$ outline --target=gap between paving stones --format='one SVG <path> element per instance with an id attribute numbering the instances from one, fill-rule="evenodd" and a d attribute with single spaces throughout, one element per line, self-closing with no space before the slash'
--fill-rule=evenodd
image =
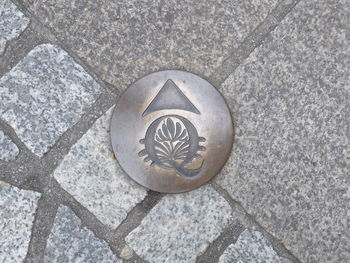
<path id="1" fill-rule="evenodd" d="M 56 211 L 59 205 L 64 205 L 69 207 L 80 219 L 82 223 L 81 227 L 85 227 L 91 230 L 95 236 L 107 242 L 114 254 L 119 257 L 120 252 L 126 244 L 124 239 L 132 229 L 136 228 L 144 217 L 159 201 L 165 194 L 162 194 L 150 191 L 144 200 L 135 206 L 128 215 L 126 219 L 115 229 L 110 228 L 102 223 L 98 218 L 82 205 L 71 195 L 63 189 L 61 187 L 54 178 L 50 178 L 47 194 L 56 207 L 54 210 Z M 125 262 L 145 262 L 134 253 L 132 258 Z M 28 250 L 27 258 L 31 258 L 35 257 L 35 250 Z M 31 239 L 30 247 L 36 247 L 36 245 L 31 242 L 40 241 L 42 245 L 44 241 L 39 239 L 37 240 Z M 51 227 L 48 231 L 48 235 L 44 237 L 46 241 L 50 233 L 52 225 L 55 218 L 53 217 L 50 223 Z M 40 217 L 46 217 L 45 212 L 40 212 L 40 209 L 36 215 Z M 40 228 L 34 226 L 33 230 L 38 230 L 31 235 L 40 234 Z M 44 256 L 45 247 L 42 255 L 41 253 L 41 261 Z M 36 222 L 40 222 L 45 219 L 36 219 Z M 39 207 L 44 210 L 47 209 L 43 206 Z"/>
<path id="2" fill-rule="evenodd" d="M 111 231 L 105 226 L 92 214 L 69 194 L 62 189 L 54 179 L 48 177 L 67 153 L 69 149 L 90 127 L 99 116 L 115 103 L 118 94 L 111 95 L 108 91 L 120 93 L 116 87 L 99 79 L 91 68 L 84 63 L 59 40 L 32 14 L 26 10 L 20 0 L 13 1 L 31 20 L 29 26 L 17 39 L 10 42 L 2 56 L 4 60 L 0 65 L 2 69 L 0 75 L 9 70 L 21 60 L 34 46 L 48 42 L 60 46 L 100 84 L 103 90 L 101 96 L 87 113 L 83 115 L 82 119 L 64 134 L 52 148 L 50 152 L 41 159 L 32 154 L 17 137 L 11 127 L 0 121 L 0 126 L 20 148 L 20 153 L 16 160 L 5 165 L 0 162 L 1 169 L 10 172 L 4 175 L 4 180 L 21 188 L 51 193 L 52 197 L 44 196 L 40 200 L 34 223 L 32 237 L 25 262 L 34 262 L 36 250 L 38 246 L 46 244 L 47 235 L 42 235 L 42 239 L 37 237 L 46 221 L 48 234 L 50 233 L 55 214 L 59 203 L 69 206 L 89 229 L 93 231 L 95 235 L 107 241 L 117 256 L 125 243 L 124 238 L 128 233 L 138 226 L 141 221 L 163 196 L 163 194 L 149 192 L 145 199 L 130 211 L 127 217 L 115 231 Z M 276 28 L 285 15 L 290 12 L 300 0 L 282 1 L 265 19 L 223 63 L 210 77 L 206 78 L 218 88 L 221 84 L 252 51 L 263 42 L 270 32 Z M 254 221 L 237 202 L 229 197 L 221 187 L 215 184 L 211 184 L 229 203 L 236 211 L 239 206 L 245 219 L 249 218 L 249 221 L 268 237 L 276 250 L 280 254 L 297 262 L 301 262 L 293 257 L 284 246 Z M 221 240 L 226 240 L 228 234 L 224 231 L 217 240 L 212 243 L 204 254 L 198 258 L 199 262 L 216 249 L 222 251 L 227 247 L 217 248 Z M 129 262 L 145 262 L 135 255 Z M 47 204 L 55 204 L 48 212 L 45 208 Z M 40 257 L 45 253 L 39 250 Z M 232 243 L 236 238 L 231 236 Z M 47 212 L 51 215 L 46 219 Z M 21 179 L 18 181 L 18 171 Z M 240 231 L 235 229 L 234 234 Z M 25 175 L 29 170 L 29 175 Z M 40 171 L 39 176 L 36 171 Z"/>
<path id="3" fill-rule="evenodd" d="M 10 40 L 7 45 L 5 50 L 0 56 L 1 57 L 0 62 L 0 77 L 6 73 L 11 70 L 14 66 L 18 64 L 20 60 L 26 56 L 34 47 L 41 44 L 45 42 L 43 38 L 36 33 L 32 22 L 30 21 L 26 29 L 15 39 Z"/>
<path id="4" fill-rule="evenodd" d="M 221 85 L 226 79 L 254 50 L 256 48 L 261 45 L 266 38 L 279 24 L 283 19 L 301 0 L 288 0 L 284 1 L 281 1 L 269 15 L 261 22 L 259 26 L 254 29 L 240 45 L 237 49 L 233 50 L 232 55 L 225 59 L 220 67 L 215 70 L 213 74 L 208 78 L 213 85 L 219 89 Z"/>
<path id="5" fill-rule="evenodd" d="M 199 263 L 216 263 L 218 262 L 220 257 L 228 246 L 236 242 L 240 235 L 245 229 L 245 227 L 241 224 L 240 223 L 235 221 L 227 226 L 222 232 L 222 233 L 217 239 L 213 241 L 211 245 L 209 245 L 207 249 L 202 255 L 198 257 L 196 262 Z M 231 207 L 233 206 L 230 203 Z M 227 201 L 226 197 L 225 200 Z"/>
<path id="6" fill-rule="evenodd" d="M 254 228 L 258 231 L 262 233 L 267 240 L 269 240 L 275 251 L 281 256 L 289 259 L 297 263 L 301 263 L 301 261 L 296 257 L 286 248 L 282 242 L 268 232 L 256 221 L 254 217 L 250 215 L 240 203 L 232 198 L 227 192 L 227 191 L 215 182 L 211 181 L 210 184 L 231 206 L 233 213 L 237 214 L 239 222 L 246 228 Z"/>
<path id="7" fill-rule="evenodd" d="M 19 140 L 12 129 L 9 135 L 12 140 L 20 147 L 20 153 L 14 161 L 10 162 L 0 161 L 0 170 L 4 172 L 0 176 L 1 179 L 20 188 L 36 190 L 36 191 L 45 192 L 47 185 L 47 180 L 49 176 L 55 169 L 64 157 L 69 151 L 70 147 L 86 132 L 97 119 L 113 105 L 115 104 L 116 96 L 108 92 L 101 95 L 100 96 L 89 110 L 84 114 L 80 120 L 63 134 L 47 154 L 40 158 L 31 153 Z M 5 132 L 11 129 L 8 125 L 3 125 L 0 123 L 0 128 L 5 128 Z"/>
<path id="8" fill-rule="evenodd" d="M 38 202 L 38 206 L 36 212 L 35 218 L 32 229 L 32 232 L 26 257 L 24 261 L 26 263 L 32 263 L 41 262 L 44 257 L 47 240 L 50 234 L 54 221 L 57 211 L 59 205 L 55 199 L 45 193 L 41 197 Z"/>
<path id="9" fill-rule="evenodd" d="M 10 70 L 31 51 L 34 47 L 44 43 L 49 43 L 57 46 L 64 50 L 67 54 L 73 58 L 76 63 L 83 67 L 83 68 L 101 87 L 101 92 L 108 91 L 117 96 L 120 94 L 120 90 L 122 90 L 103 80 L 98 76 L 90 66 L 85 63 L 77 56 L 67 48 L 65 44 L 52 33 L 50 29 L 43 25 L 37 17 L 28 10 L 20 0 L 10 0 L 31 20 L 26 30 L 21 33 L 18 38 L 13 40 L 7 47 L 4 53 L 0 56 L 2 61 L 0 64 L 0 76 Z"/>

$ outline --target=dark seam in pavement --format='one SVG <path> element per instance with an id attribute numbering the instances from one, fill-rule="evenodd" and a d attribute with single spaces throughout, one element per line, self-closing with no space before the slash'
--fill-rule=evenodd
<path id="1" fill-rule="evenodd" d="M 27 253 L 25 258 L 24 263 L 31 263 L 42 262 L 44 258 L 45 254 L 45 250 L 48 238 L 51 232 L 52 226 L 53 226 L 58 207 L 58 204 L 47 195 L 43 194 L 40 199 L 39 199 L 34 222 L 32 227 L 31 236 L 29 244 Z"/>
<path id="2" fill-rule="evenodd" d="M 301 261 L 284 246 L 283 242 L 276 237 L 274 236 L 265 229 L 261 224 L 257 222 L 254 216 L 250 215 L 240 202 L 232 198 L 230 194 L 223 188 L 218 184 L 215 182 L 210 182 L 210 185 L 229 203 L 233 210 L 239 210 L 239 212 L 243 214 L 252 225 L 255 226 L 258 231 L 263 233 L 263 234 L 271 243 L 277 253 L 281 256 L 289 259 L 296 263 L 301 263 Z"/>
<path id="3" fill-rule="evenodd" d="M 209 79 L 213 85 L 219 89 L 221 85 L 250 54 L 259 46 L 263 43 L 263 42 L 269 35 L 279 24 L 284 18 L 287 14 L 291 12 L 296 5 L 301 0 L 289 0 L 280 2 L 262 22 L 251 32 L 239 46 L 238 48 L 233 50 L 230 56 L 223 61 L 222 65 L 218 68 L 210 75 Z"/>
<path id="4" fill-rule="evenodd" d="M 15 131 L 9 124 L 0 118 L 0 130 L 2 130 L 6 136 L 8 136 L 11 140 L 12 142 L 16 144 L 19 150 L 19 155 L 24 153 L 30 156 L 35 159 L 38 159 L 38 157 L 27 148 L 24 143 L 20 140 Z"/>
<path id="5" fill-rule="evenodd" d="M 210 244 L 204 253 L 197 258 L 196 263 L 215 263 L 219 262 L 220 257 L 228 246 L 236 242 L 240 235 L 245 229 L 245 227 L 236 220 L 234 221 L 229 223 L 222 232 L 222 234 Z"/>
<path id="6" fill-rule="evenodd" d="M 69 48 L 68 49 L 62 40 L 55 36 L 51 29 L 46 26 L 38 19 L 36 15 L 26 8 L 24 3 L 20 0 L 12 0 L 20 10 L 22 12 L 29 18 L 31 22 L 27 29 L 31 28 L 37 35 L 41 39 L 42 43 L 49 43 L 53 45 L 57 45 L 71 56 L 76 63 L 83 67 L 83 68 L 101 87 L 105 91 L 109 91 L 115 95 L 119 95 L 120 91 L 118 88 L 109 83 L 107 86 L 105 81 L 98 76 L 101 74 L 96 73 L 93 69 L 78 56 L 73 52 L 71 52 Z M 18 60 L 19 62 L 23 57 Z M 17 39 L 20 39 L 20 35 Z"/>
<path id="7" fill-rule="evenodd" d="M 149 191 L 146 197 L 139 203 L 128 213 L 126 218 L 120 223 L 116 229 L 113 229 L 103 224 L 98 218 L 79 202 L 70 194 L 62 188 L 54 178 L 51 178 L 50 186 L 49 188 L 54 199 L 63 205 L 67 206 L 72 209 L 76 216 L 80 219 L 82 223 L 81 227 L 85 227 L 93 232 L 95 236 L 107 242 L 107 243 L 115 255 L 119 257 L 121 251 L 126 244 L 125 238 L 129 233 L 131 231 L 139 225 L 144 217 L 160 200 L 165 195 L 155 192 Z M 126 262 L 133 262 L 137 263 L 142 262 L 146 262 L 135 253 L 133 253 L 133 257 L 128 260 L 122 259 Z"/>

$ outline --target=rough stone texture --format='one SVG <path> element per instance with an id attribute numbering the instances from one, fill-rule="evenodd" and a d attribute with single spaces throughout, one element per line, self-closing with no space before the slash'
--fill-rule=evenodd
<path id="1" fill-rule="evenodd" d="M 182 262 L 190 263 L 195 261 L 197 256 L 203 253 L 209 244 L 211 242 L 217 238 L 230 218 L 231 214 L 231 209 L 228 203 L 215 190 L 208 186 L 204 186 L 196 190 L 182 194 L 167 195 L 158 203 L 142 221 L 140 225 L 127 236 L 126 241 L 128 244 L 139 256 L 152 263 L 169 262 L 173 263 Z"/>
<path id="2" fill-rule="evenodd" d="M 38 200 L 41 194 L 34 192 L 25 190 L 21 190 L 4 182 L 0 181 L 0 256 L 0 262 L 5 263 L 22 262 L 26 255 L 30 239 L 31 231 Z"/>
<path id="3" fill-rule="evenodd" d="M 91 231 L 85 228 L 81 228 L 81 221 L 67 206 L 60 206 L 57 213 L 52 231 L 49 237 L 45 253 L 44 262 L 50 263 L 53 262 L 62 262 L 87 263 L 89 262 L 93 263 L 97 262 L 106 263 L 121 263 L 122 261 L 117 258 L 112 252 L 106 242 L 95 237 Z"/>
<path id="4" fill-rule="evenodd" d="M 130 82 L 141 77 L 147 73 L 161 69 L 184 69 L 207 76 L 215 70 L 230 53 L 267 15 L 275 6 L 278 0 L 249 0 L 245 1 L 233 0 L 218 0 L 198 1 L 194 5 L 192 0 L 180 1 L 175 0 L 167 1 L 160 0 L 146 1 L 131 0 L 117 1 L 104 0 L 100 1 L 68 0 L 61 1 L 51 0 L 25 0 L 24 2 L 35 15 L 67 44 L 75 53 L 92 67 L 107 81 L 113 84 L 120 89 L 125 89 Z"/>
<path id="5" fill-rule="evenodd" d="M 100 94 L 99 86 L 90 75 L 88 75 L 80 65 L 76 64 L 72 58 L 63 50 L 50 44 L 43 44 L 34 49 L 16 66 L 8 73 L 3 76 L 0 80 L 0 116 L 14 128 L 18 136 L 30 150 L 39 156 L 43 156 L 64 132 L 78 121 L 82 115 L 93 103 Z"/>
<path id="6" fill-rule="evenodd" d="M 10 138 L 8 138 L 0 129 L 0 159 L 3 160 L 7 161 L 12 160 L 18 155 L 19 151 L 18 147 L 12 142 Z"/>
<path id="7" fill-rule="evenodd" d="M 6 45 L 8 41 L 14 39 L 20 35 L 25 29 L 29 25 L 29 20 L 10 0 L 1 0 L 0 5 L 0 56 L 4 52 Z"/>
<path id="8" fill-rule="evenodd" d="M 81 203 L 89 209 L 101 222 L 114 228 L 118 226 L 122 220 L 126 218 L 128 212 L 146 196 L 146 190 L 130 179 L 121 169 L 113 155 L 110 143 L 109 126 L 112 110 L 111 108 L 109 111 L 99 118 L 86 134 L 75 144 L 56 170 L 54 172 L 54 176 L 61 186 L 71 194 Z"/>
<path id="9" fill-rule="evenodd" d="M 229 245 L 220 258 L 219 263 L 232 263 L 236 262 L 249 263 L 290 263 L 291 261 L 287 259 L 281 257 L 276 253 L 268 240 L 266 240 L 260 232 L 256 231 L 245 230 L 240 236 L 236 243 Z"/>
<path id="10" fill-rule="evenodd" d="M 234 117 L 236 136 L 232 155 L 221 175 L 217 177 L 218 182 L 237 200 L 265 227 L 279 239 L 303 262 L 350 262 L 350 222 L 349 218 L 350 204 L 350 80 L 349 76 L 350 68 L 350 8 L 349 1 L 330 0 L 332 1 L 303 1 L 292 11 L 264 44 L 253 52 L 250 56 L 229 78 L 222 86 L 222 90 L 228 101 Z"/>

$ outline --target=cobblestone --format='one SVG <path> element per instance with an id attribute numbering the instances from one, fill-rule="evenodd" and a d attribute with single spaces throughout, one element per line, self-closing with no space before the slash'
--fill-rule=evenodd
<path id="1" fill-rule="evenodd" d="M 207 247 L 209 243 L 217 238 L 231 217 L 231 209 L 228 203 L 215 190 L 208 186 L 204 186 L 196 190 L 184 194 L 168 195 L 163 198 L 151 211 L 144 219 L 139 227 L 134 230 L 127 236 L 126 241 L 128 244 L 139 256 L 152 263 L 169 262 L 175 263 L 180 262 L 195 262 L 197 256 L 203 253 Z"/>
<path id="2" fill-rule="evenodd" d="M 174 0 L 168 1 L 157 0 L 153 1 L 140 1 L 134 0 L 113 2 L 106 0 L 100 1 L 66 0 L 62 1 L 48 0 L 33 1 L 25 0 L 25 5 L 65 42 L 75 53 L 101 75 L 104 80 L 115 85 L 118 89 L 123 90 L 133 81 L 150 72 L 165 68 L 184 69 L 207 76 L 215 70 L 231 52 L 233 47 L 237 47 L 252 30 L 263 20 L 276 4 L 278 0 L 248 0 L 244 1 L 220 0 L 197 1 L 195 5 L 191 0 L 179 1 Z"/>
<path id="3" fill-rule="evenodd" d="M 85 228 L 81 228 L 81 221 L 68 207 L 60 206 L 57 213 L 52 231 L 49 237 L 45 254 L 44 261 L 48 263 L 55 262 L 93 263 L 97 262 L 104 263 L 122 263 L 122 261 L 115 257 L 106 242 L 95 237 L 92 232 Z"/>
<path id="4" fill-rule="evenodd" d="M 29 19 L 9 0 L 2 0 L 0 3 L 0 56 L 4 52 L 7 42 L 14 39 L 20 35 L 25 29 L 29 23 Z"/>
<path id="5" fill-rule="evenodd" d="M 350 105 L 349 80 L 350 62 L 349 48 L 350 42 L 349 28 L 350 16 L 350 6 L 347 1 L 303 1 L 290 13 L 267 41 L 253 52 L 250 56 L 223 84 L 222 90 L 228 101 L 235 120 L 236 138 L 233 151 L 229 162 L 222 173 L 217 179 L 220 184 L 254 216 L 260 224 L 279 239 L 303 262 L 346 262 L 350 260 L 349 246 L 350 242 L 348 212 L 350 208 L 349 203 L 350 131 L 349 127 Z"/>
<path id="6" fill-rule="evenodd" d="M 43 44 L 35 48 L 16 66 L 9 72 L 0 79 L 0 116 L 14 128 L 18 136 L 28 148 L 38 156 L 43 156 L 65 131 L 77 122 L 84 113 L 90 107 L 100 94 L 100 89 L 98 85 L 91 76 L 87 74 L 81 66 L 75 63 L 73 59 L 63 50 L 50 44 Z"/>
<path id="7" fill-rule="evenodd" d="M 23 190 L 0 181 L 0 256 L 0 262 L 6 263 L 21 262 L 23 261 L 26 255 L 31 235 L 31 228 L 34 220 L 34 216 L 40 194 L 32 191 Z"/>
<path id="8" fill-rule="evenodd" d="M 273 249 L 271 245 L 263 236 L 260 232 L 256 231 L 245 230 L 240 236 L 236 243 L 232 244 L 225 250 L 223 254 L 220 258 L 219 263 L 230 263 L 234 262 L 251 263 L 265 262 L 276 263 L 291 263 L 291 261 L 287 259 L 280 257 Z"/>
<path id="9" fill-rule="evenodd" d="M 108 112 L 98 119 L 90 129 L 71 149 L 57 169 L 54 172 L 54 176 L 61 186 L 70 193 L 93 213 L 94 213 L 99 220 L 113 228 L 117 227 L 121 221 L 125 219 L 129 211 L 146 196 L 146 190 L 130 179 L 122 170 L 115 159 L 110 145 L 109 124 L 112 111 L 112 107 Z"/>
<path id="10" fill-rule="evenodd" d="M 12 160 L 18 155 L 19 151 L 18 147 L 12 142 L 10 138 L 8 138 L 0 129 L 0 159 L 3 160 L 7 161 Z"/>

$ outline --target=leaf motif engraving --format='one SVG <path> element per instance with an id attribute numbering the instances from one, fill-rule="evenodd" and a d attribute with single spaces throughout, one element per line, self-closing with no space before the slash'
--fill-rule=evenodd
<path id="1" fill-rule="evenodd" d="M 171 118 L 168 118 L 162 123 L 161 128 L 158 129 L 154 139 L 155 139 L 155 153 L 161 163 L 166 166 L 172 168 L 175 162 L 185 160 L 189 151 L 190 147 L 190 143 L 187 131 L 185 127 L 178 122 L 174 122 Z"/>

